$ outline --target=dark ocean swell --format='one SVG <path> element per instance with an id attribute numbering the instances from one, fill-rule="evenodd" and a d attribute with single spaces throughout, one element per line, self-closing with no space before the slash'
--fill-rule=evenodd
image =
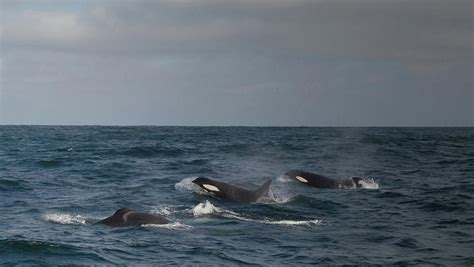
<path id="1" fill-rule="evenodd" d="M 473 266 L 474 228 L 474 128 L 368 128 L 254 127 L 192 127 L 0 126 L 0 265 L 266 265 L 456 265 Z M 270 202 L 244 204 L 215 198 L 194 187 L 191 180 L 199 176 L 205 176 L 253 190 L 271 178 Z M 338 179 L 362 176 L 366 183 L 362 189 L 316 189 L 286 178 L 283 174 L 290 169 L 302 169 Z M 170 224 L 123 228 L 112 228 L 94 223 L 112 214 L 120 207 L 159 214 L 170 220 Z"/>

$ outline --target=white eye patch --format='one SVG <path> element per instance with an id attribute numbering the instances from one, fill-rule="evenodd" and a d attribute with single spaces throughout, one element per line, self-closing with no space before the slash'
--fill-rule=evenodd
<path id="1" fill-rule="evenodd" d="M 212 191 L 219 192 L 220 190 L 216 187 L 212 185 L 208 184 L 203 184 L 202 186 L 206 189 Z"/>
<path id="2" fill-rule="evenodd" d="M 300 176 L 296 176 L 295 178 L 299 181 L 304 183 L 308 183 L 308 181 L 304 178 Z"/>

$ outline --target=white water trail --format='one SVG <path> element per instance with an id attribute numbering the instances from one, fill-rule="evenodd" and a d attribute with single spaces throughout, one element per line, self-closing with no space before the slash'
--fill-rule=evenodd
<path id="1" fill-rule="evenodd" d="M 281 220 L 277 221 L 263 220 L 261 222 L 266 224 L 285 225 L 294 225 L 298 226 L 305 225 L 303 226 L 320 225 L 322 222 L 322 220 L 319 220 L 316 219 L 312 220 L 298 220 L 300 221 L 294 220 Z"/>
<path id="2" fill-rule="evenodd" d="M 197 204 L 192 210 L 193 215 L 196 217 L 215 215 L 221 216 L 227 218 L 235 219 L 243 221 L 265 224 L 281 225 L 294 226 L 307 226 L 320 225 L 322 221 L 317 219 L 309 220 L 275 220 L 265 219 L 261 220 L 248 218 L 238 213 L 228 210 L 222 209 L 213 205 L 212 203 L 207 200 L 206 202 Z"/>
<path id="3" fill-rule="evenodd" d="M 157 228 L 175 230 L 189 230 L 193 228 L 192 226 L 188 225 L 178 222 L 171 222 L 173 223 L 163 224 L 148 224 L 142 225 L 143 227 L 148 228 Z"/>

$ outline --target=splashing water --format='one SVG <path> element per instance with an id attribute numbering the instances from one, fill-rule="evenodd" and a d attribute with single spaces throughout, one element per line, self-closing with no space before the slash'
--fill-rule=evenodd
<path id="1" fill-rule="evenodd" d="M 361 184 L 363 189 L 379 189 L 379 185 L 373 178 L 370 177 L 364 178 L 358 182 Z"/>
<path id="2" fill-rule="evenodd" d="M 214 213 L 218 213 L 222 212 L 222 210 L 216 207 L 210 202 L 207 199 L 205 203 L 200 203 L 193 208 L 192 211 L 192 212 L 195 217 L 212 214 Z"/>

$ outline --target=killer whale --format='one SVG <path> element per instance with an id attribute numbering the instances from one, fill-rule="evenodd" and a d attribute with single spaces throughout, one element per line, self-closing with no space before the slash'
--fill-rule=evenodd
<path id="1" fill-rule="evenodd" d="M 245 203 L 258 202 L 269 198 L 269 190 L 272 180 L 267 181 L 256 190 L 252 191 L 238 187 L 237 186 L 218 181 L 205 177 L 199 177 L 191 181 L 197 185 L 205 191 L 213 195 L 223 199 L 227 199 Z"/>
<path id="2" fill-rule="evenodd" d="M 363 185 L 359 182 L 363 179 L 358 177 L 353 177 L 349 179 L 345 180 L 337 180 L 333 179 L 317 174 L 309 172 L 298 170 L 291 170 L 287 172 L 286 171 L 285 175 L 292 179 L 296 180 L 307 185 L 319 188 L 361 188 Z"/>
<path id="3" fill-rule="evenodd" d="M 113 227 L 123 227 L 138 226 L 146 224 L 166 224 L 170 222 L 167 219 L 161 216 L 156 214 L 152 214 L 141 212 L 133 211 L 126 208 L 121 208 L 116 211 L 113 215 L 95 223 L 96 224 L 102 224 L 107 225 Z"/>

